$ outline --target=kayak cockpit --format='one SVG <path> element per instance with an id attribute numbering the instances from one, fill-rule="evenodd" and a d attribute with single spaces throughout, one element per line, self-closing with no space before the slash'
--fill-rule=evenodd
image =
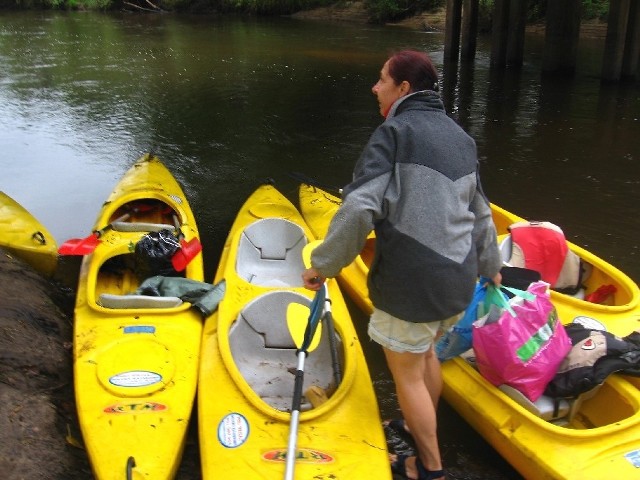
<path id="1" fill-rule="evenodd" d="M 175 276 L 184 278 L 184 272 L 176 272 L 171 269 L 170 258 L 164 262 L 165 270 L 161 271 L 151 271 L 148 262 L 137 257 L 136 253 L 128 253 L 129 247 L 128 243 L 124 242 L 113 251 L 96 250 L 94 256 L 103 254 L 112 255 L 96 265 L 96 270 L 90 274 L 95 276 L 93 295 L 89 295 L 89 301 L 96 306 L 112 310 L 125 309 L 166 309 L 180 307 L 184 302 L 175 296 L 154 296 L 136 293 L 143 281 L 156 275 Z M 119 251 L 127 249 L 126 253 Z M 157 268 L 158 263 L 152 267 Z"/>
<path id="2" fill-rule="evenodd" d="M 245 306 L 229 330 L 229 345 L 233 359 L 239 371 L 252 390 L 267 404 L 281 411 L 291 411 L 297 358 L 297 347 L 287 320 L 287 311 L 290 304 L 295 302 L 306 306 L 310 306 L 310 299 L 300 293 L 283 290 L 275 290 L 261 295 Z M 319 324 L 318 331 L 320 338 L 318 345 L 306 358 L 303 391 L 310 393 L 306 397 L 319 391 L 329 396 L 336 388 L 333 379 L 332 360 L 329 333 L 329 329 L 323 328 Z M 314 406 L 308 398 L 303 398 L 302 410 L 309 409 Z M 335 339 L 338 352 L 343 356 L 342 342 L 337 334 Z M 301 318 L 296 320 L 306 324 L 307 318 Z M 345 362 L 340 358 L 340 364 Z"/>
<path id="3" fill-rule="evenodd" d="M 637 393 L 637 387 L 624 376 L 615 374 L 608 377 L 604 382 L 585 392 L 573 397 L 552 397 L 545 395 L 540 396 L 536 401 L 531 401 L 516 389 L 507 385 L 501 385 L 496 388 L 504 395 L 534 416 L 548 422 L 549 428 L 561 427 L 570 431 L 594 431 L 601 428 L 625 428 L 631 424 L 640 424 L 640 404 Z M 472 349 L 461 356 L 462 360 L 480 376 Z"/>
<path id="4" fill-rule="evenodd" d="M 176 219 L 182 224 L 179 213 L 168 203 L 162 200 L 151 198 L 137 199 L 124 203 L 111 213 L 107 220 L 113 227 L 115 231 L 157 231 L 162 228 L 175 229 Z M 146 229 L 145 225 L 151 227 Z"/>
<path id="5" fill-rule="evenodd" d="M 551 289 L 552 301 L 560 297 L 563 302 L 580 305 L 588 310 L 599 311 L 608 311 L 613 310 L 620 311 L 629 310 L 637 305 L 640 300 L 639 291 L 631 279 L 618 270 L 611 267 L 595 256 L 575 245 L 568 243 L 569 253 L 577 259 L 581 271 L 580 280 L 574 292 L 558 291 L 552 284 Z M 524 268 L 524 263 L 514 262 L 512 254 L 513 250 L 513 242 L 510 234 L 499 237 L 499 245 L 504 265 Z M 561 319 L 566 323 L 572 319 Z"/>

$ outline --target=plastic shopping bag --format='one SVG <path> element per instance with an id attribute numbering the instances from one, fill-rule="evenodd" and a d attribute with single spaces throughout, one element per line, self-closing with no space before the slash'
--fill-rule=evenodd
<path id="1" fill-rule="evenodd" d="M 479 371 L 490 382 L 495 385 L 506 384 L 518 390 L 532 401 L 537 400 L 555 375 L 561 363 L 571 349 L 571 342 L 549 298 L 548 284 L 540 281 L 531 284 L 526 293 L 514 291 L 517 296 L 499 306 L 493 305 L 487 315 L 473 323 L 473 346 Z M 497 295 L 496 304 L 502 303 Z M 490 285 L 489 289 L 497 290 Z"/>
<path id="2" fill-rule="evenodd" d="M 481 276 L 476 285 L 474 295 L 462 318 L 454 325 L 447 330 L 437 342 L 435 347 L 437 356 L 440 362 L 442 362 L 460 355 L 472 348 L 472 327 L 474 322 L 484 316 L 492 304 L 501 307 L 508 306 L 508 299 L 515 294 L 511 292 L 520 293 L 522 292 L 513 288 L 503 287 L 502 290 L 495 288 L 490 279 Z M 531 281 L 528 281 L 525 286 L 530 285 Z M 538 274 L 536 280 L 541 279 Z M 502 272 L 508 267 L 503 267 Z M 490 285 L 489 289 L 486 285 Z"/>
<path id="3" fill-rule="evenodd" d="M 476 285 L 474 295 L 462 318 L 454 325 L 447 330 L 437 342 L 435 348 L 438 359 L 442 362 L 460 355 L 461 354 L 472 348 L 472 325 L 484 312 L 483 306 L 486 295 L 487 289 L 486 285 L 487 279 L 481 278 Z"/>

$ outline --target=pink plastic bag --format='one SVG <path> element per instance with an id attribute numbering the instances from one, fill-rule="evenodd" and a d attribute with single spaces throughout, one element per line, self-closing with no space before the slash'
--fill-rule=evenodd
<path id="1" fill-rule="evenodd" d="M 515 316 L 505 307 L 496 312 L 493 306 L 488 314 L 474 323 L 473 334 L 473 346 L 479 371 L 490 382 L 495 385 L 506 384 L 520 391 L 533 402 L 542 395 L 545 388 L 555 375 L 559 366 L 571 348 L 571 342 L 550 301 L 547 283 L 540 281 L 531 284 L 527 291 L 535 296 L 528 300 L 517 296 L 510 300 L 509 304 Z"/>

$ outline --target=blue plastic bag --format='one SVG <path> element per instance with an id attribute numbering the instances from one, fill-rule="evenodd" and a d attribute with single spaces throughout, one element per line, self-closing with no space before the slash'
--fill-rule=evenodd
<path id="1" fill-rule="evenodd" d="M 496 287 L 491 280 L 485 277 L 480 277 L 476 285 L 474 295 L 462 318 L 457 323 L 444 333 L 436 343 L 435 349 L 438 359 L 442 362 L 460 355 L 472 347 L 473 323 L 488 313 L 492 305 L 509 311 L 512 315 L 516 315 L 509 303 L 509 298 L 507 294 L 516 295 L 529 300 L 534 300 L 535 296 L 528 292 L 503 285 Z"/>
<path id="2" fill-rule="evenodd" d="M 459 321 L 443 334 L 437 342 L 435 348 L 438 359 L 442 362 L 460 355 L 472 347 L 472 325 L 478 318 L 478 309 L 479 305 L 484 305 L 487 289 L 487 279 L 482 278 L 477 283 L 473 297 L 463 316 Z"/>

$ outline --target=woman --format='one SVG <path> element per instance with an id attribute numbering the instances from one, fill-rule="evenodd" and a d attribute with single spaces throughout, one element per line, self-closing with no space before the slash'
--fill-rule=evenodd
<path id="1" fill-rule="evenodd" d="M 384 64 L 378 81 L 372 88 L 385 121 L 375 130 L 355 167 L 353 181 L 343 189 L 343 203 L 331 223 L 325 241 L 313 251 L 310 268 L 302 274 L 307 289 L 318 290 L 326 277 L 333 277 L 353 261 L 364 246 L 367 235 L 375 228 L 376 249 L 368 280 L 369 295 L 374 307 L 368 329 L 369 336 L 382 347 L 395 384 L 399 404 L 407 430 L 412 433 L 418 450 L 418 457 L 397 456 L 393 459 L 392 470 L 410 479 L 433 480 L 445 478 L 437 438 L 436 409 L 442 386 L 440 366 L 432 346 L 439 331 L 457 320 L 471 300 L 478 275 L 484 275 L 499 284 L 501 262 L 489 204 L 481 189 L 475 143 L 446 113 L 437 91 L 437 73 L 428 55 L 422 52 L 407 50 L 393 54 Z"/>

